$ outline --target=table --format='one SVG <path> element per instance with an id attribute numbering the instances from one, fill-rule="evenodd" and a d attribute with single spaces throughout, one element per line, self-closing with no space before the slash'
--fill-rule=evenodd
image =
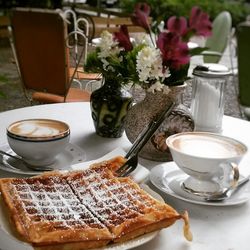
<path id="1" fill-rule="evenodd" d="M 248 250 L 250 247 L 250 240 L 249 236 L 250 226 L 250 201 L 240 206 L 222 207 L 216 207 L 197 205 L 185 202 L 169 196 L 157 190 L 152 186 L 150 186 L 164 198 L 166 202 L 180 212 L 187 210 L 190 216 L 191 229 L 194 237 L 193 242 L 187 242 L 183 236 L 182 231 L 183 221 L 177 221 L 172 227 L 162 230 L 153 240 L 146 244 L 135 249 L 140 250 L 213 250 Z M 62 104 L 57 104 L 41 105 L 18 109 L 0 113 L 0 145 L 6 143 L 7 139 L 5 134 L 6 128 L 10 123 L 20 119 L 37 118 L 46 118 L 59 119 L 69 123 L 71 130 L 71 142 L 83 148 L 87 154 L 87 160 L 92 160 L 100 157 L 117 147 L 121 147 L 127 151 L 131 144 L 125 134 L 120 138 L 103 138 L 95 134 L 94 128 L 91 117 L 89 103 L 66 103 Z M 250 149 L 250 122 L 231 117 L 224 116 L 223 121 L 223 134 L 237 139 L 245 143 Z M 10 241 L 10 237 L 0 233 L 0 249 L 5 250 L 18 250 L 13 245 L 11 249 L 9 247 Z M 250 173 L 250 153 L 248 152 L 240 165 L 240 171 L 245 174 Z M 161 163 L 140 159 L 140 163 L 149 169 Z M 0 177 L 5 177 L 14 175 L 0 170 Z"/>

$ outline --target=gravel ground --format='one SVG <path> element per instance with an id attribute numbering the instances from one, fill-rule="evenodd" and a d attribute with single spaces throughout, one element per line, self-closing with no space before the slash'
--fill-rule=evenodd
<path id="1" fill-rule="evenodd" d="M 0 97 L 0 112 L 3 111 L 29 106 L 30 104 L 26 99 L 23 94 L 23 93 L 20 80 L 18 74 L 16 66 L 14 62 L 14 59 L 10 48 L 5 42 L 4 44 L 0 44 L 0 92 L 4 94 L 6 96 L 3 98 Z"/>
<path id="2" fill-rule="evenodd" d="M 5 93 L 5 98 L 0 98 L 0 112 L 17 108 L 25 107 L 30 105 L 29 101 L 25 99 L 22 89 L 21 84 L 11 50 L 7 41 L 0 41 L 0 92 Z M 231 116 L 240 118 L 245 119 L 241 114 L 237 98 L 237 77 L 233 75 L 229 80 L 226 86 L 225 95 L 225 114 Z M 191 97 L 191 86 L 189 85 L 186 91 L 184 98 L 184 103 L 188 106 L 190 105 Z"/>

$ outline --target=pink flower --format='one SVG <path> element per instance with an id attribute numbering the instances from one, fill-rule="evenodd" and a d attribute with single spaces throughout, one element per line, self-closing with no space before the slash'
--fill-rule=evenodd
<path id="1" fill-rule="evenodd" d="M 181 36 L 186 34 L 187 30 L 187 21 L 185 17 L 179 17 L 173 16 L 169 18 L 167 22 L 167 29 L 171 32 L 177 33 L 178 35 L 182 35 Z"/>
<path id="2" fill-rule="evenodd" d="M 211 35 L 212 27 L 212 23 L 210 22 L 208 14 L 202 11 L 199 7 L 195 6 L 194 6 L 191 11 L 189 21 L 189 25 L 191 30 L 193 30 L 196 34 L 197 35 L 205 36 L 206 37 Z"/>
<path id="3" fill-rule="evenodd" d="M 181 66 L 186 64 L 189 63 L 190 58 L 189 54 L 189 50 L 187 44 L 187 43 L 181 41 L 181 40 L 180 36 L 174 33 L 170 32 L 162 32 L 161 34 L 160 32 L 157 42 L 157 46 L 160 50 L 162 54 L 163 62 L 164 65 L 171 68 L 176 70 L 180 69 Z"/>
<path id="4" fill-rule="evenodd" d="M 133 48 L 133 46 L 130 40 L 130 39 L 127 26 L 126 25 L 122 25 L 119 32 L 114 32 L 114 39 L 118 41 L 120 47 L 122 47 L 126 50 L 124 51 L 131 51 Z"/>
<path id="5" fill-rule="evenodd" d="M 143 27 L 146 31 L 148 31 L 150 30 L 150 26 L 148 20 L 150 12 L 150 6 L 145 3 L 139 3 L 137 4 L 136 4 L 134 12 L 131 18 L 132 22 L 136 25 Z"/>

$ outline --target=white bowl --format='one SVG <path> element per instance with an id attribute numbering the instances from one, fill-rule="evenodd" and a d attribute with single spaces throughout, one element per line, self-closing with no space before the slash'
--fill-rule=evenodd
<path id="1" fill-rule="evenodd" d="M 7 131 L 7 139 L 10 147 L 17 155 L 21 156 L 24 161 L 31 165 L 40 167 L 47 166 L 51 164 L 56 160 L 56 156 L 61 152 L 62 152 L 69 142 L 70 136 L 70 130 L 69 126 L 65 123 L 61 121 L 48 119 L 29 119 L 15 122 L 8 126 Z"/>

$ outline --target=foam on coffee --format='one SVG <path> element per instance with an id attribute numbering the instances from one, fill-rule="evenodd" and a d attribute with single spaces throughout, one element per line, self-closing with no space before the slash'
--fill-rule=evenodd
<path id="1" fill-rule="evenodd" d="M 199 157 L 214 158 L 228 158 L 237 156 L 243 154 L 246 150 L 241 144 L 236 142 L 237 141 L 232 141 L 223 137 L 216 137 L 216 135 L 207 135 L 199 134 L 197 135 L 188 134 L 184 135 L 175 137 L 171 143 L 173 147 L 179 151 L 183 152 L 183 153 Z"/>
<path id="2" fill-rule="evenodd" d="M 70 129 L 69 128 L 67 124 L 63 122 L 55 120 L 43 119 L 32 119 L 28 120 L 25 120 L 19 121 L 10 125 L 8 129 L 8 132 L 15 135 L 25 137 L 29 137 L 33 138 L 38 137 L 53 137 L 61 134 L 66 132 Z"/>

